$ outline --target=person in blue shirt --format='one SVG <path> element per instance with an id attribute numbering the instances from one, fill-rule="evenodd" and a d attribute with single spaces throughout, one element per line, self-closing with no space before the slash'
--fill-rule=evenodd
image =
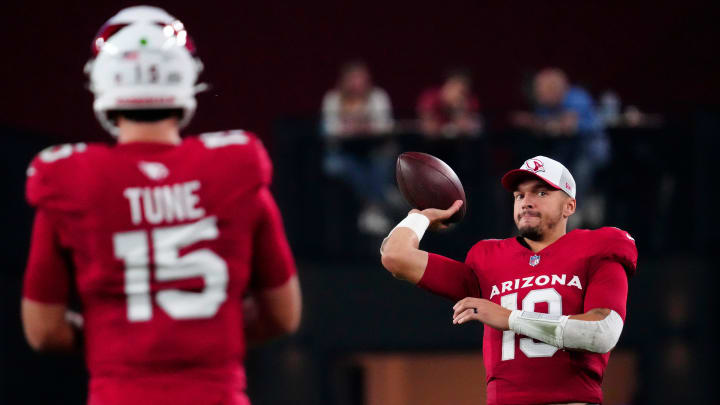
<path id="1" fill-rule="evenodd" d="M 571 85 L 565 73 L 559 68 L 545 68 L 536 74 L 533 81 L 533 95 L 535 107 L 533 112 L 516 113 L 512 118 L 513 123 L 519 127 L 531 130 L 543 138 L 550 139 L 550 150 L 545 152 L 560 160 L 569 162 L 573 172 L 578 180 L 578 184 L 591 185 L 598 169 L 607 163 L 610 153 L 608 141 L 597 113 L 593 99 L 587 91 L 580 87 Z M 584 187 L 578 194 L 584 194 L 589 191 Z"/>

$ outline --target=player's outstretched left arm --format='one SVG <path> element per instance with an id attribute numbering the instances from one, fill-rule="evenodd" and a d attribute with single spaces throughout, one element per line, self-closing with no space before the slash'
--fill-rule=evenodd
<path id="1" fill-rule="evenodd" d="M 623 320 L 617 312 L 606 308 L 594 308 L 584 313 L 568 316 L 517 310 L 511 311 L 485 299 L 468 297 L 457 302 L 454 307 L 453 324 L 461 324 L 475 320 L 502 331 L 511 330 L 519 334 L 533 338 L 562 349 L 585 351 L 600 353 L 606 353 L 613 349 L 618 342 L 623 326 Z"/>

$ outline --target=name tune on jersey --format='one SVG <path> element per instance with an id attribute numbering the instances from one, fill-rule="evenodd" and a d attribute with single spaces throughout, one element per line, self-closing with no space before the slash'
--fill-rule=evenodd
<path id="1" fill-rule="evenodd" d="M 150 224 L 158 224 L 162 222 L 169 222 L 199 219 L 205 215 L 205 210 L 198 205 L 200 200 L 198 192 L 201 186 L 200 181 L 191 181 L 182 183 L 152 187 L 129 187 L 124 190 L 123 195 L 128 200 L 131 219 L 134 225 L 142 224 L 143 220 Z"/>
<path id="2" fill-rule="evenodd" d="M 554 274 L 550 275 L 531 276 L 507 281 L 500 283 L 500 288 L 496 285 L 492 286 L 490 298 L 491 299 L 496 295 L 510 291 L 516 290 L 522 288 L 527 288 L 550 285 L 562 285 L 573 286 L 581 290 L 582 288 L 580 280 L 578 276 L 574 275 L 571 277 L 569 282 L 567 281 L 568 275 L 564 274 L 559 275 Z"/>

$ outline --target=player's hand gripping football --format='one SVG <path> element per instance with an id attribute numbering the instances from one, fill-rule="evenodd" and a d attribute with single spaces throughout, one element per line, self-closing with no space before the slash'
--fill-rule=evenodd
<path id="1" fill-rule="evenodd" d="M 427 217 L 430 221 L 429 228 L 434 231 L 446 229 L 451 226 L 444 222 L 454 215 L 459 210 L 463 203 L 463 200 L 457 200 L 447 209 L 441 209 L 431 208 L 420 211 L 421 210 L 415 209 L 411 210 L 410 213 L 419 213 Z"/>
<path id="2" fill-rule="evenodd" d="M 468 297 L 459 301 L 454 305 L 453 324 L 460 324 L 474 320 L 476 320 L 494 328 L 503 331 L 509 329 L 509 318 L 511 311 L 485 299 Z"/>

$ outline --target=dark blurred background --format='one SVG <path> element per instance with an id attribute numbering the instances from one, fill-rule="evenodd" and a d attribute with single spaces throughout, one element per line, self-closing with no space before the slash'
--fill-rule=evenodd
<path id="1" fill-rule="evenodd" d="M 380 266 L 378 250 L 382 232 L 364 232 L 360 223 L 367 208 L 355 185 L 327 172 L 329 149 L 363 157 L 381 148 L 391 157 L 406 149 L 438 154 L 454 168 L 465 185 L 469 211 L 465 221 L 450 232 L 426 236 L 422 247 L 461 260 L 472 244 L 482 238 L 512 235 L 511 202 L 498 184 L 501 174 L 537 154 L 552 154 L 557 139 L 513 125 L 512 112 L 533 109 L 532 85 L 537 71 L 555 66 L 592 96 L 599 116 L 615 105 L 615 117 L 601 127 L 612 152 L 592 177 L 593 196 L 600 196 L 600 224 L 621 227 L 635 236 L 640 254 L 638 276 L 630 282 L 628 321 L 616 352 L 628 379 L 605 396 L 625 404 L 709 403 L 716 374 L 717 345 L 712 341 L 711 297 L 717 281 L 716 255 L 718 216 L 711 212 L 719 195 L 714 173 L 720 120 L 717 12 L 703 2 L 471 2 L 417 3 L 366 1 L 358 2 L 196 2 L 182 1 L 152 2 L 183 20 L 194 40 L 206 69 L 200 79 L 211 84 L 210 90 L 198 96 L 199 109 L 186 133 L 242 128 L 260 134 L 276 164 L 274 188 L 297 259 L 305 302 L 303 325 L 297 335 L 251 352 L 247 361 L 251 396 L 256 404 L 376 404 L 372 385 L 383 362 L 395 359 L 406 364 L 427 355 L 436 360 L 478 355 L 482 342 L 480 325 L 451 327 L 450 303 L 395 280 Z M 25 170 L 34 153 L 51 144 L 82 141 L 112 142 L 95 120 L 83 70 L 94 34 L 106 19 L 134 2 L 10 2 L 2 4 L 0 34 L 3 41 L 0 137 L 5 186 L 2 247 L 6 264 L 0 274 L 0 404 L 83 404 L 87 380 L 81 358 L 34 355 L 23 340 L 19 317 L 20 290 L 33 213 L 23 200 Z M 374 136 L 331 141 L 323 129 L 321 111 L 324 94 L 336 85 L 342 64 L 362 58 L 374 81 L 391 99 L 396 128 Z M 483 128 L 472 136 L 424 136 L 416 123 L 418 99 L 427 86 L 441 85 L 447 68 L 462 66 L 472 77 L 471 89 L 477 100 Z M 409 208 L 391 200 L 381 215 L 395 224 Z M 588 219 L 577 226 L 600 225 Z M 432 385 L 433 379 L 412 384 Z"/>

